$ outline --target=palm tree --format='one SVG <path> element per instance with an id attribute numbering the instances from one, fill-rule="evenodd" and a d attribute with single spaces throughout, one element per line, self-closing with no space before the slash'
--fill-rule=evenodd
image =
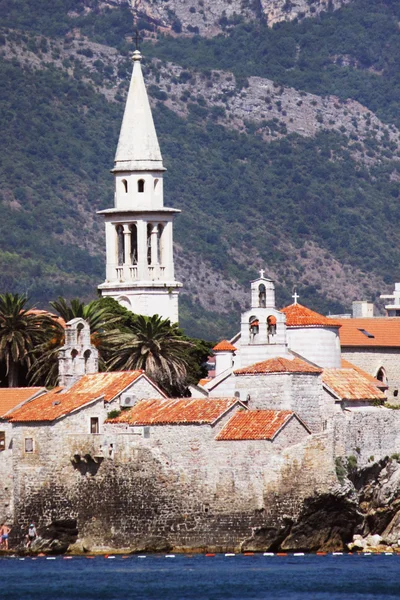
<path id="1" fill-rule="evenodd" d="M 4 361 L 8 380 L 8 387 L 17 387 L 19 374 L 22 368 L 30 369 L 33 359 L 33 352 L 35 348 L 46 340 L 54 324 L 50 316 L 42 311 L 36 311 L 27 307 L 28 298 L 24 295 L 8 293 L 0 295 L 0 361 Z"/>
<path id="2" fill-rule="evenodd" d="M 110 358 L 107 365 L 110 370 L 128 370 L 143 369 L 167 394 L 182 394 L 186 388 L 187 358 L 187 352 L 194 344 L 184 339 L 176 324 L 172 326 L 168 319 L 163 319 L 157 315 L 149 317 L 139 315 L 136 318 L 129 331 L 111 332 L 106 338 L 110 346 Z"/>
<path id="3" fill-rule="evenodd" d="M 95 300 L 86 304 L 75 298 L 68 302 L 65 298 L 59 297 L 57 301 L 49 302 L 65 322 L 79 317 L 88 322 L 91 332 L 91 342 L 99 351 L 99 366 L 101 370 L 105 369 L 103 356 L 105 351 L 104 344 L 104 334 L 120 321 L 121 317 L 115 314 L 111 306 L 105 305 L 99 300 Z M 65 343 L 65 330 L 58 322 L 52 336 L 37 348 L 35 353 L 36 359 L 30 371 L 30 383 L 37 383 L 41 382 L 50 387 L 57 385 L 58 379 L 58 358 L 59 350 Z"/>

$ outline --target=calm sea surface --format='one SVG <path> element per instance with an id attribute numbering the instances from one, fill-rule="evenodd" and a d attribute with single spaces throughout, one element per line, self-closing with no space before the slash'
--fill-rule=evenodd
<path id="1" fill-rule="evenodd" d="M 107 559 L 103 557 L 92 559 L 74 557 L 70 561 L 59 557 L 54 561 L 43 558 L 22 560 L 9 558 L 0 560 L 0 599 L 15 600 L 119 600 L 132 599 L 177 600 L 201 599 L 208 600 L 280 599 L 291 600 L 339 600 L 400 599 L 400 556 L 339 556 L 265 557 L 261 555 L 226 557 L 220 554 L 215 557 L 195 556 L 191 557 L 178 555 L 174 558 L 156 556 Z"/>

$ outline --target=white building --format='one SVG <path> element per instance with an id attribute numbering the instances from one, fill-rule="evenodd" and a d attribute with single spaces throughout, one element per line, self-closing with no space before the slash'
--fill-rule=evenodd
<path id="1" fill-rule="evenodd" d="M 174 322 L 178 322 L 178 295 L 181 284 L 175 280 L 173 254 L 173 218 L 180 210 L 163 207 L 163 176 L 165 171 L 141 68 L 141 54 L 137 49 L 133 54 L 133 71 L 112 172 L 115 178 L 114 208 L 98 211 L 105 216 L 106 240 L 106 281 L 98 287 L 103 296 L 111 296 L 132 312 L 149 316 L 157 314 Z"/>

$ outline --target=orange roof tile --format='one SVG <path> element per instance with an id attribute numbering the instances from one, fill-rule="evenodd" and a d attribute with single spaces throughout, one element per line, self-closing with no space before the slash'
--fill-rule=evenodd
<path id="1" fill-rule="evenodd" d="M 209 382 L 213 378 L 201 378 L 203 379 L 199 380 L 198 385 L 203 386 Z"/>
<path id="2" fill-rule="evenodd" d="M 279 357 L 269 359 L 234 371 L 235 375 L 253 375 L 273 373 L 313 373 L 317 374 L 322 373 L 322 369 L 314 366 L 298 358 L 290 359 Z"/>
<path id="3" fill-rule="evenodd" d="M 45 387 L 24 387 L 20 388 L 0 388 L 0 417 L 2 417 L 21 404 L 38 395 L 47 391 Z"/>
<path id="4" fill-rule="evenodd" d="M 217 344 L 213 349 L 214 352 L 223 351 L 230 351 L 234 352 L 238 349 L 230 343 L 230 342 L 226 340 L 223 340 Z"/>
<path id="5" fill-rule="evenodd" d="M 53 319 L 59 323 L 65 330 L 66 326 L 66 323 L 64 319 L 60 316 L 45 310 L 32 308 L 27 311 L 29 314 L 40 315 L 44 315 L 49 317 Z"/>
<path id="6" fill-rule="evenodd" d="M 142 375 L 143 371 L 126 371 L 124 372 L 112 372 L 92 374 L 83 376 L 78 382 L 65 391 L 61 388 L 57 388 L 33 400 L 11 414 L 9 420 L 13 422 L 48 421 L 52 421 L 76 410 L 98 399 L 103 398 L 105 402 L 109 402 L 121 393 L 132 383 Z"/>
<path id="7" fill-rule="evenodd" d="M 340 327 L 340 322 L 331 318 L 326 317 L 298 303 L 286 307 L 280 310 L 286 315 L 286 327 L 309 327 L 313 326 Z"/>
<path id="8" fill-rule="evenodd" d="M 328 388 L 339 400 L 362 400 L 367 401 L 382 400 L 386 400 L 386 397 L 382 391 L 378 389 L 376 385 L 372 383 L 353 369 L 337 369 L 330 368 L 324 369 L 322 377 L 324 386 Z"/>
<path id="9" fill-rule="evenodd" d="M 340 335 L 341 347 L 400 347 L 400 318 L 396 317 L 376 317 L 374 318 L 338 319 L 341 324 Z"/>
<path id="10" fill-rule="evenodd" d="M 250 411 L 240 411 L 233 415 L 226 425 L 222 429 L 216 437 L 216 440 L 272 440 L 285 423 L 287 423 L 294 415 L 293 411 L 275 410 L 258 410 Z"/>
<path id="11" fill-rule="evenodd" d="M 369 381 L 381 389 L 387 389 L 388 387 L 386 384 L 371 375 L 362 369 L 342 357 L 341 360 L 341 367 L 344 369 L 353 369 Z"/>
<path id="12" fill-rule="evenodd" d="M 156 399 L 142 400 L 129 410 L 125 410 L 117 418 L 106 421 L 112 423 L 125 423 L 133 425 L 196 424 L 212 424 L 228 410 L 238 402 L 237 398 L 182 398 L 180 399 Z"/>

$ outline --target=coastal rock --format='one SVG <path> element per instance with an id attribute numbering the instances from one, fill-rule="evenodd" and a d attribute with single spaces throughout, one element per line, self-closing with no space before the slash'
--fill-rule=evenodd
<path id="1" fill-rule="evenodd" d="M 362 516 L 358 509 L 358 504 L 353 490 L 349 487 L 331 494 L 323 494 L 305 500 L 302 510 L 288 537 L 282 542 L 281 549 L 285 551 L 322 551 L 343 550 L 346 546 L 347 541 L 351 538 L 355 529 L 362 521 Z"/>

